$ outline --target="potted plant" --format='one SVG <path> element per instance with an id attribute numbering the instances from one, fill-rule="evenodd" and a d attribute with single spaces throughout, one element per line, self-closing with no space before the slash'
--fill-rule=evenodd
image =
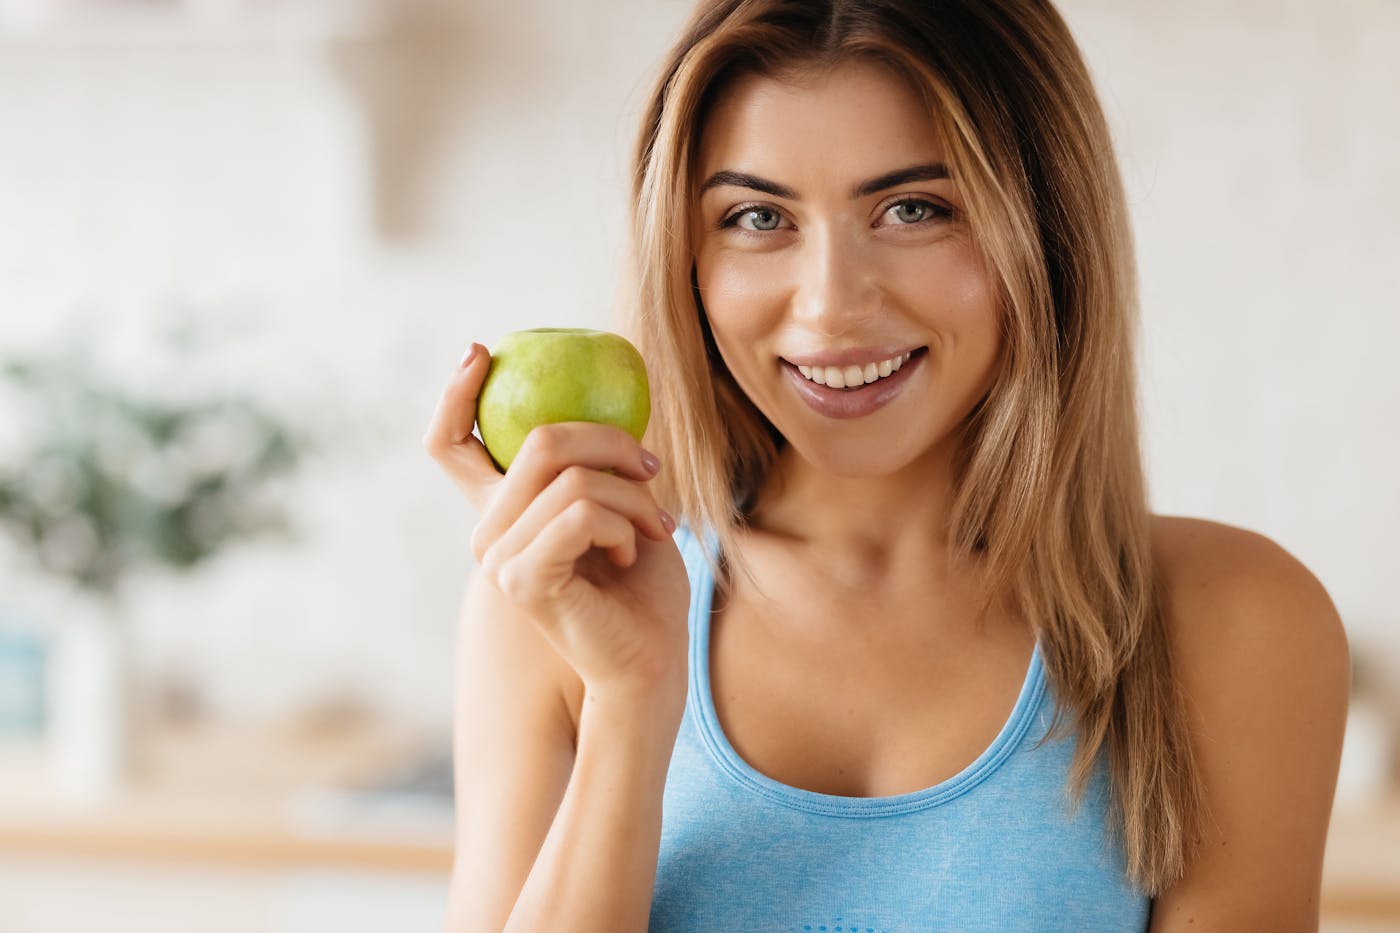
<path id="1" fill-rule="evenodd" d="M 80 592 L 94 611 L 53 622 L 57 655 L 47 731 L 57 782 L 69 791 L 89 796 L 111 791 L 120 781 L 132 756 L 124 581 L 142 569 L 190 570 L 237 541 L 257 535 L 292 531 L 284 511 L 264 495 L 269 480 L 295 467 L 308 440 L 246 395 L 226 394 L 176 401 L 148 397 L 103 374 L 88 355 L 71 349 L 67 353 L 0 358 L 0 388 L 7 396 L 6 444 L 0 444 L 0 527 L 16 542 L 23 564 Z"/>

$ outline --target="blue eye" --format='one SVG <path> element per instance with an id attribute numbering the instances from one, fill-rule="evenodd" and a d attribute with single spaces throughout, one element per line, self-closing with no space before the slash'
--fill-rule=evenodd
<path id="1" fill-rule="evenodd" d="M 885 213 L 894 217 L 899 225 L 911 225 L 921 223 L 929 220 L 936 216 L 950 216 L 952 212 L 924 199 L 906 199 L 890 206 Z"/>
<path id="2" fill-rule="evenodd" d="M 744 209 L 732 216 L 727 223 L 739 226 L 742 229 L 766 232 L 774 230 L 778 228 L 781 218 L 776 211 L 766 208 L 749 208 Z M 751 226 L 743 221 L 751 219 Z"/>
<path id="3" fill-rule="evenodd" d="M 892 209 L 895 215 L 901 222 L 916 223 L 923 219 L 928 205 L 912 201 L 906 201 L 895 205 Z"/>

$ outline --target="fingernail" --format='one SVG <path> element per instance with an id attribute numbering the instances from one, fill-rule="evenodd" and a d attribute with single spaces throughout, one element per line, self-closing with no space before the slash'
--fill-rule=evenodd
<path id="1" fill-rule="evenodd" d="M 656 456 L 647 450 L 643 449 L 641 453 L 641 461 L 644 468 L 649 475 L 654 475 L 660 470 L 660 461 Z"/>
<path id="2" fill-rule="evenodd" d="M 667 533 L 673 533 L 676 529 L 676 524 L 673 518 L 664 510 L 659 510 L 660 519 Z"/>
<path id="3" fill-rule="evenodd" d="M 472 360 L 477 355 L 477 344 L 473 342 L 463 357 L 459 365 L 459 368 L 466 368 Z"/>

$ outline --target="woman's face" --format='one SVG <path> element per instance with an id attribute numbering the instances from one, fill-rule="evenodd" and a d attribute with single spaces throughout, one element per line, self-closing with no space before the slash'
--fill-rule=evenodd
<path id="1" fill-rule="evenodd" d="M 845 477 L 884 475 L 910 465 L 945 441 L 993 383 L 1001 343 L 994 285 L 968 230 L 962 196 L 946 174 L 944 145 L 917 95 L 892 72 L 873 62 L 850 62 L 800 84 L 757 75 L 741 78 L 715 103 L 700 141 L 694 236 L 697 282 L 717 347 L 738 385 L 805 460 L 820 469 Z"/>

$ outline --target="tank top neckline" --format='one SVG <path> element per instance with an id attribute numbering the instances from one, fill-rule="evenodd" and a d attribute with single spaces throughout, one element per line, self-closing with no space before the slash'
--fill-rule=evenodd
<path id="1" fill-rule="evenodd" d="M 848 797 L 801 789 L 776 780 L 755 769 L 738 754 L 721 727 L 714 704 L 710 676 L 710 622 L 715 580 L 706 554 L 715 555 L 713 534 L 701 542 L 688 528 L 683 530 L 703 553 L 694 554 L 692 577 L 697 590 L 691 601 L 690 633 L 690 698 L 698 731 L 714 762 L 741 787 L 779 805 L 806 812 L 839 817 L 887 817 L 937 807 L 966 794 L 997 771 L 1021 744 L 1033 721 L 1046 689 L 1039 639 L 1035 642 L 1026 674 L 1011 713 L 991 745 L 957 774 L 928 788 L 896 795 L 877 797 Z"/>

